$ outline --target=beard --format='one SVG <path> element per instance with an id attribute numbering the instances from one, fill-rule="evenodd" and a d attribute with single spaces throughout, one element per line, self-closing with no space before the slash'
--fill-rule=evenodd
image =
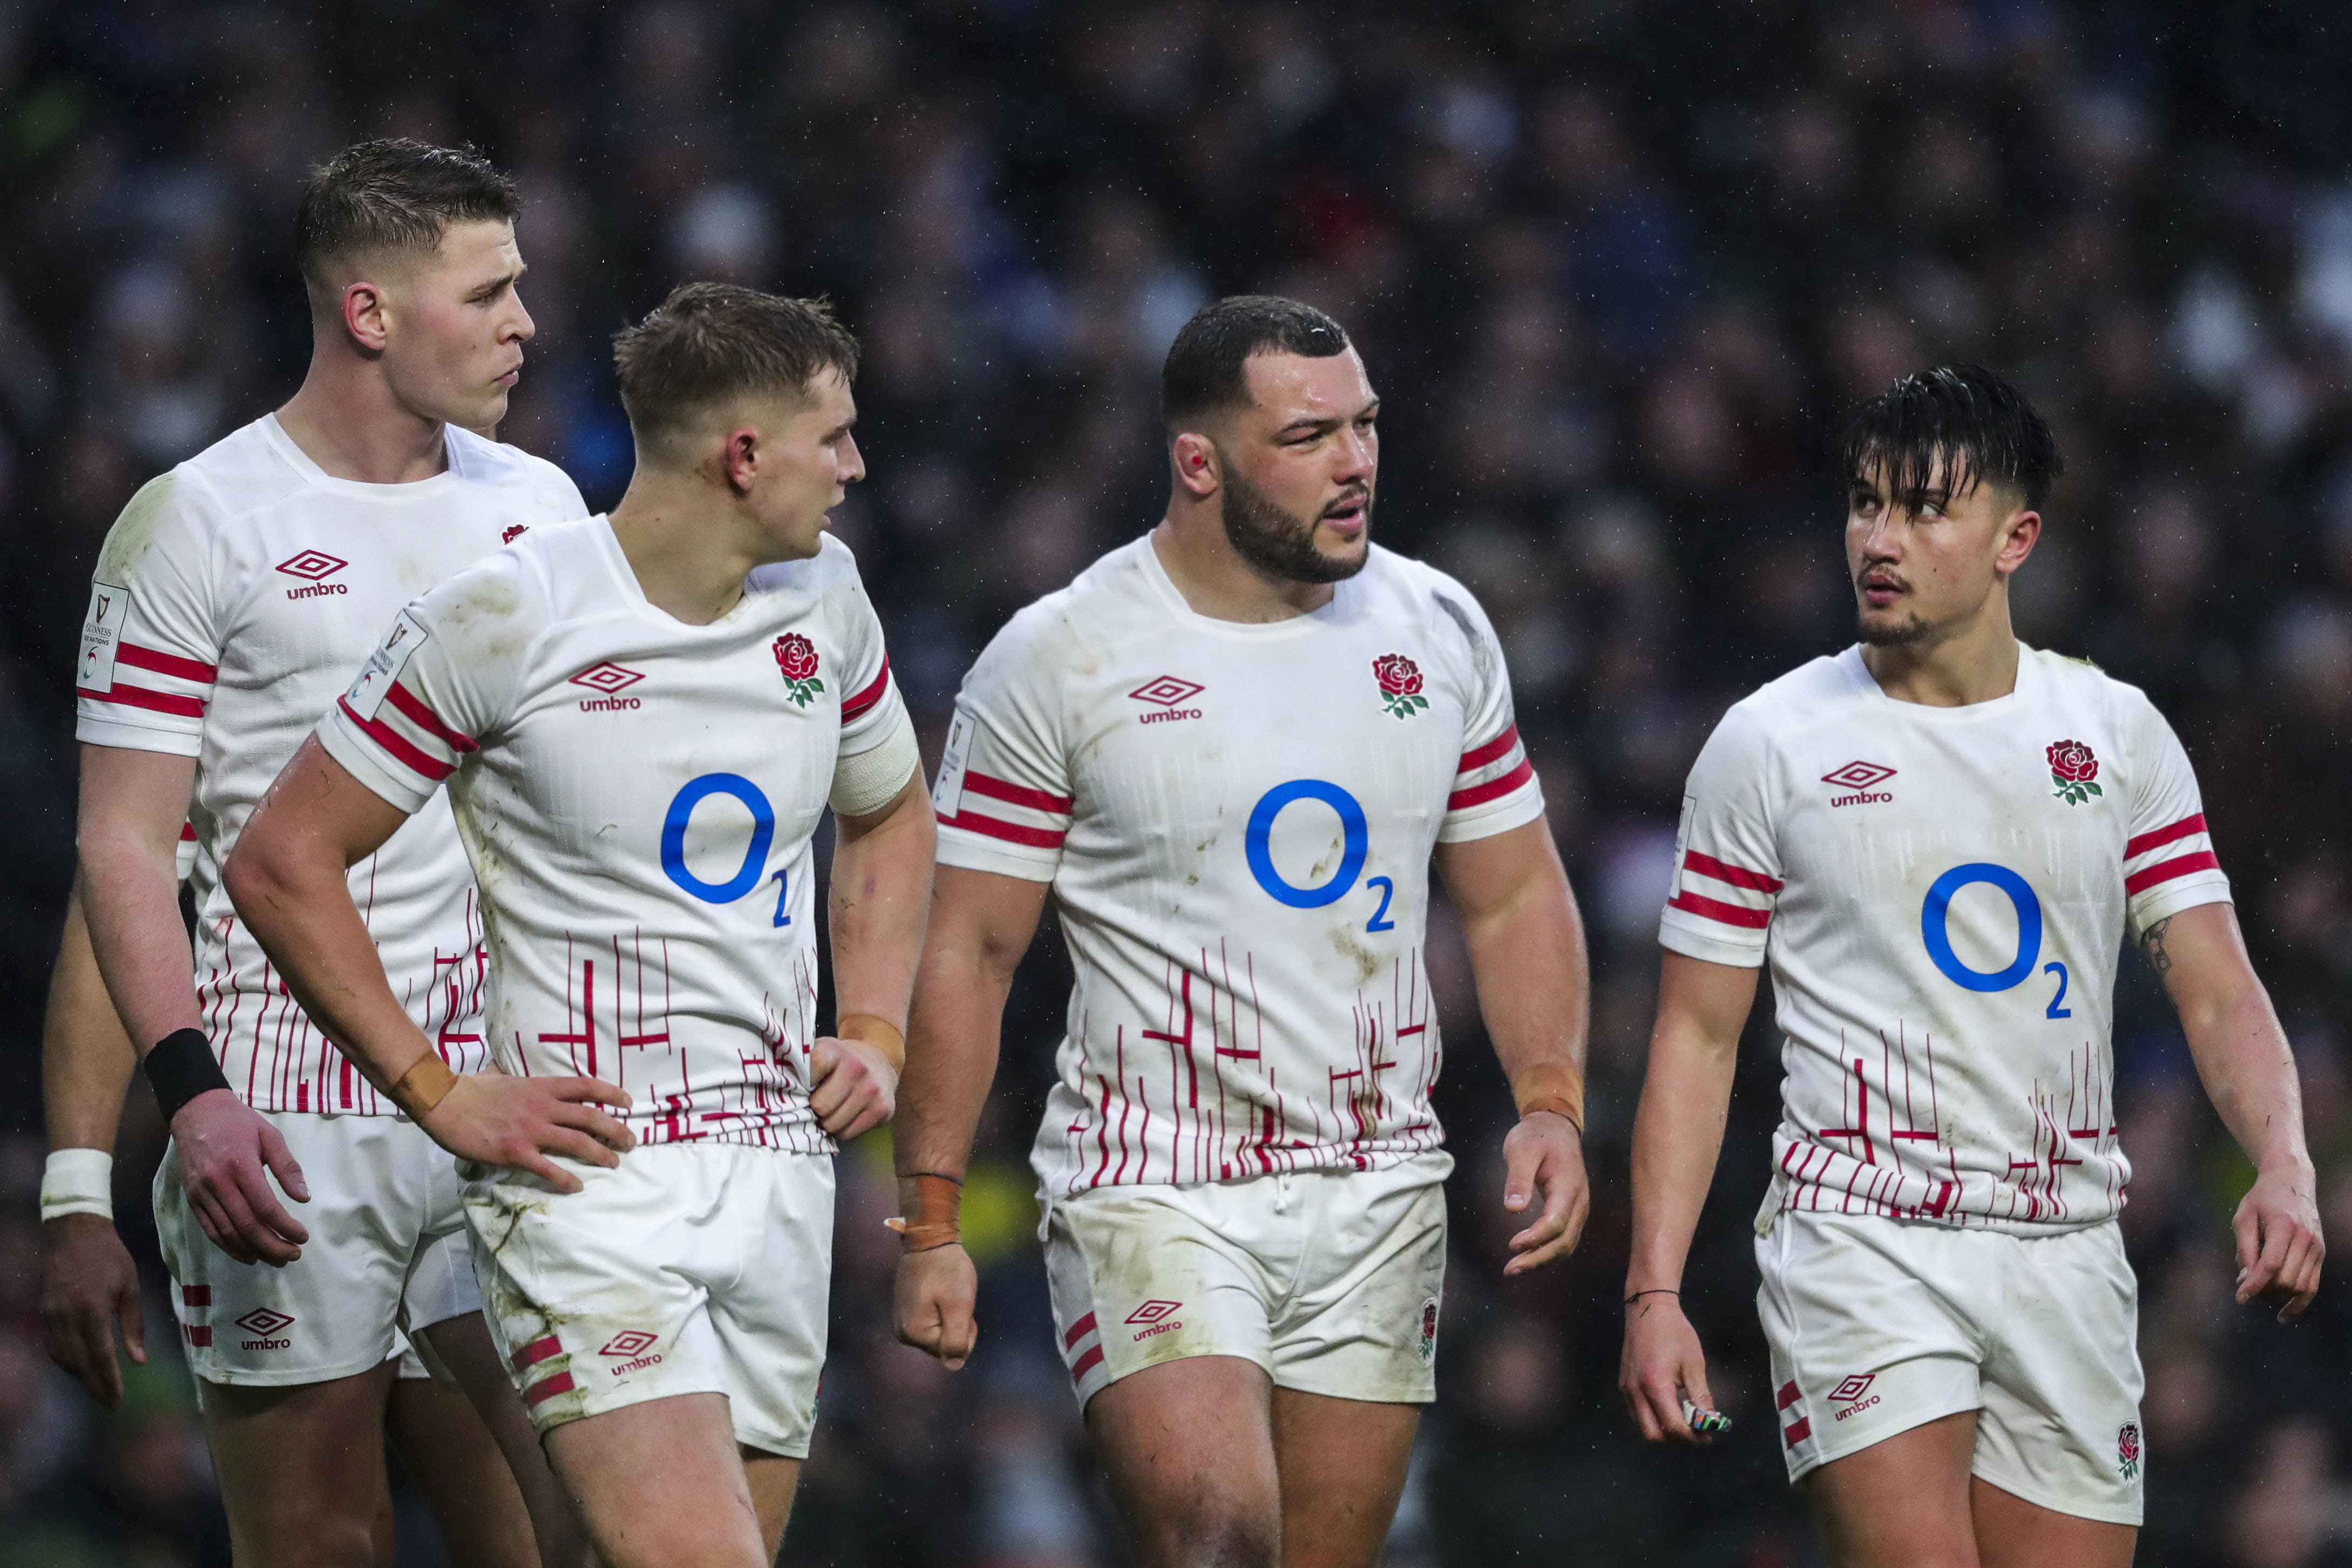
<path id="1" fill-rule="evenodd" d="M 1865 613 L 1857 617 L 1857 640 L 1865 645 L 1876 647 L 1905 647 L 1918 644 L 1928 637 L 1932 628 L 1915 610 L 1902 621 L 1895 622 L 1874 622 Z"/>
<path id="2" fill-rule="evenodd" d="M 1222 513 L 1224 532 L 1231 545 L 1246 564 L 1264 576 L 1281 580 L 1312 583 L 1335 583 L 1356 576 L 1368 562 L 1372 497 L 1366 492 L 1363 513 L 1367 548 L 1350 559 L 1334 559 L 1318 549 L 1314 537 L 1320 518 L 1302 518 L 1284 509 L 1226 463 Z"/>

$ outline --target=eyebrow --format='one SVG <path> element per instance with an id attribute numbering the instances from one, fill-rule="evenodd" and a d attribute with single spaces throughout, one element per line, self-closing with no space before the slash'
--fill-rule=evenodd
<path id="1" fill-rule="evenodd" d="M 518 282 L 529 272 L 528 264 L 519 263 L 513 270 L 488 281 L 466 297 L 470 301 L 488 298 L 498 292 L 501 288 Z"/>
<path id="2" fill-rule="evenodd" d="M 1277 437 L 1307 433 L 1323 434 L 1337 430 L 1343 425 L 1379 413 L 1381 399 L 1375 397 L 1354 414 L 1340 418 L 1315 418 L 1304 416 L 1292 421 L 1276 432 Z"/>

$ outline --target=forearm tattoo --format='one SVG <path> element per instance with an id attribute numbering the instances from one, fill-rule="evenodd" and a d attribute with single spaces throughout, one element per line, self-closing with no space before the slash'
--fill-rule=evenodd
<path id="1" fill-rule="evenodd" d="M 2169 916 L 2154 924 L 2142 934 L 2141 944 L 2152 967 L 2159 977 L 2168 974 L 2173 964 L 2165 945 L 2170 921 Z"/>

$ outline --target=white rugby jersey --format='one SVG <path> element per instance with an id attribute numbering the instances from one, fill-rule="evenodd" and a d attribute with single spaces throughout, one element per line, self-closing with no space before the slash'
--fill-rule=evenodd
<path id="1" fill-rule="evenodd" d="M 1443 1057 L 1422 953 L 1433 847 L 1492 835 L 1539 818 L 1543 800 L 1517 734 L 1506 667 L 1493 630 L 1469 593 L 1442 572 L 1379 549 L 1321 611 L 1267 625 L 1216 621 L 1190 610 L 1146 537 L 1105 556 L 1066 588 L 1022 611 L 992 642 L 964 683 L 936 787 L 940 863 L 1051 883 L 1076 973 L 1055 1084 L 1032 1159 L 1049 1196 L 1116 1184 L 1191 1185 L 1286 1170 L 1379 1168 L 1443 1142 L 1428 1097 Z"/>
<path id="2" fill-rule="evenodd" d="M 707 1140 L 819 1153 L 832 1150 L 806 1103 L 818 985 L 811 845 L 841 759 L 873 749 L 908 721 L 888 671 L 882 632 L 848 549 L 827 535 L 816 558 L 759 569 L 730 612 L 708 626 L 687 625 L 647 601 L 605 517 L 533 533 L 513 549 L 462 572 L 407 608 L 319 732 L 328 752 L 383 799 L 412 813 L 425 809 L 445 779 L 480 892 L 489 949 L 487 1029 L 499 1066 L 507 1072 L 596 1076 L 632 1092 L 628 1120 L 643 1143 Z"/>
<path id="3" fill-rule="evenodd" d="M 2021 646 L 2016 687 L 2009 696 L 1961 707 L 1934 707 L 1888 698 L 1853 647 L 1770 683 L 1729 710 L 1691 772 L 1661 941 L 1671 951 L 1729 966 L 1771 965 L 1785 1076 L 1773 1182 L 1758 1226 L 1785 1208 L 1882 1215 L 2031 1232 L 2085 1226 L 2116 1215 L 2131 1169 L 2116 1135 L 2110 1026 L 2115 971 L 2123 938 L 2185 908 L 2229 899 L 2186 755 L 2146 695 L 2087 664 Z"/>
<path id="4" fill-rule="evenodd" d="M 205 1027 L 232 1087 L 254 1107 L 273 1112 L 396 1113 L 311 1025 L 232 907 L 218 874 L 247 818 L 279 771 L 369 656 L 386 622 L 419 592 L 534 527 L 585 514 L 577 487 L 553 465 L 452 426 L 446 433 L 448 469 L 415 484 L 377 485 L 335 478 L 312 463 L 268 414 L 143 486 L 113 526 L 97 569 L 78 669 L 78 738 L 89 744 L 196 757 L 191 884 L 198 914 L 194 966 Z M 479 1022 L 483 973 L 478 913 L 452 819 L 436 807 L 351 870 L 351 891 L 404 1007 L 452 1066 L 467 1071 L 486 1060 Z"/>

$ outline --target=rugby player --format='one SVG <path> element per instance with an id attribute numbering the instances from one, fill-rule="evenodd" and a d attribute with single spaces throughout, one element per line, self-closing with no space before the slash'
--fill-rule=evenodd
<path id="1" fill-rule="evenodd" d="M 381 1437 L 405 1331 L 436 1354 L 499 1440 L 523 1491 L 488 1486 L 473 1536 L 497 1562 L 576 1561 L 579 1533 L 499 1369 L 465 1253 L 455 1165 L 330 1049 L 232 909 L 218 871 L 267 785 L 371 653 L 377 625 L 422 588 L 530 529 L 585 512 L 577 490 L 554 466 L 471 433 L 499 421 L 533 328 L 519 298 L 513 183 L 472 154 L 395 140 L 352 146 L 313 176 L 297 215 L 297 256 L 312 308 L 313 360 L 294 398 L 142 488 L 110 534 L 96 572 L 77 677 L 82 761 L 79 882 L 97 969 L 156 1092 L 173 1137 L 153 1186 L 157 1225 L 236 1554 L 243 1563 L 372 1563 L 389 1497 Z M 453 821 L 443 810 L 352 869 L 352 884 L 410 1017 L 453 1061 L 481 1061 L 479 919 Z M 51 1123 L 62 1138 L 48 1197 L 68 1201 L 105 1190 L 104 1162 L 129 1066 L 102 1019 L 82 1017 L 72 1070 L 52 1075 Z M 609 1090 L 541 1082 L 504 1097 L 526 1137 L 548 1134 L 568 1099 Z M 50 1222 L 50 1242 L 120 1271 L 110 1226 Z M 182 922 L 175 851 L 186 822 L 194 826 L 194 952 Z"/>
<path id="2" fill-rule="evenodd" d="M 616 340 L 617 381 L 636 443 L 637 470 L 613 515 L 533 533 L 416 600 L 272 790 L 226 873 L 236 903 L 293 988 L 362 1072 L 477 1169 L 466 1212 L 500 1348 L 555 1467 L 609 1566 L 772 1563 L 810 1439 L 825 1341 L 835 1147 L 889 1116 L 931 880 L 935 832 L 910 723 L 890 677 L 881 628 L 847 549 L 824 533 L 827 511 L 866 471 L 852 433 L 857 343 L 822 304 L 693 283 Z M 498 1071 L 453 1074 L 388 983 L 343 873 L 435 801 L 445 781 L 481 892 L 488 933 L 488 1033 Z M 636 1147 L 615 1166 L 589 1159 L 593 1145 L 534 1151 L 454 1113 L 504 1073 L 586 1076 L 625 1094 Z M 820 1029 L 812 839 L 829 804 L 837 831 L 827 920 L 839 1021 Z"/>
<path id="3" fill-rule="evenodd" d="M 1621 1387 L 1647 1438 L 1696 1441 L 1688 1409 L 1712 1410 L 1703 1354 L 1676 1291 L 1719 1150 L 1738 1041 L 1763 964 L 1771 966 L 1785 1080 L 1771 1180 L 1755 1224 L 1779 1445 L 1839 1568 L 1934 1563 L 2118 1568 L 2131 1560 L 2147 1479 L 2134 1281 L 2116 1223 L 2132 1168 L 2118 1143 L 2110 1033 L 2116 964 L 2128 935 L 2170 996 L 2210 1099 L 2259 1173 L 2235 1215 L 2240 1301 L 2275 1296 L 2290 1320 L 2313 1298 L 2323 1252 L 2294 1063 L 2264 988 L 2250 967 L 2187 755 L 2147 696 L 2086 663 L 2022 645 L 2011 629 L 2009 583 L 2032 555 L 2061 459 L 2050 429 L 2015 389 L 1986 370 L 1952 365 L 1906 377 L 1862 408 L 1844 445 L 1846 563 L 1857 601 L 1858 643 L 1777 679 L 1730 708 L 1690 773 L 1662 941 L 1660 999 L 1633 1147 L 1634 1222 Z"/>
<path id="4" fill-rule="evenodd" d="M 954 1366 L 975 1343 L 973 1264 L 956 1239 L 956 1197 L 995 1063 L 1007 984 L 1053 894 L 1077 971 L 1055 1084 L 1034 1149 L 1058 1343 L 1139 1560 L 1148 1564 L 1370 1564 L 1391 1525 L 1422 1406 L 1433 1398 L 1446 1243 L 1444 1137 L 1429 1103 L 1443 1055 L 1423 946 L 1433 855 L 1465 928 L 1482 1011 L 1522 1114 L 1505 1142 L 1505 1207 L 1527 1217 L 1506 1271 L 1521 1274 L 1572 1249 L 1587 1206 L 1580 1137 L 1587 977 L 1580 925 L 1517 728 L 1501 647 L 1473 596 L 1441 572 L 1370 545 L 1380 405 L 1359 354 L 1328 316 L 1288 299 L 1239 296 L 1204 307 L 1176 337 L 1163 371 L 1171 497 L 1160 523 L 1012 620 L 964 682 L 936 788 L 942 870 L 915 1005 L 917 1044 L 895 1145 L 903 1194 L 898 1332 Z"/>

